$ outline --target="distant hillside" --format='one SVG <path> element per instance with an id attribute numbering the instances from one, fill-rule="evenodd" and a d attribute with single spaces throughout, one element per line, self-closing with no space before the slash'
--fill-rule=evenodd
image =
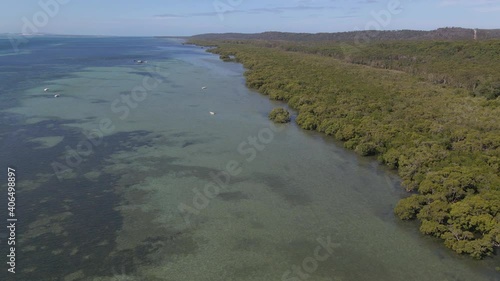
<path id="1" fill-rule="evenodd" d="M 231 33 L 215 34 L 204 34 L 192 36 L 191 39 L 198 40 L 272 40 L 299 41 L 343 41 L 366 40 L 367 37 L 371 41 L 396 40 L 461 40 L 474 39 L 474 29 L 456 28 L 440 28 L 440 29 L 429 31 L 406 30 L 388 31 L 357 31 L 333 33 L 318 33 L 314 34 L 308 33 L 268 32 L 253 34 Z M 500 29 L 477 29 L 477 39 L 482 40 L 500 38 Z"/>

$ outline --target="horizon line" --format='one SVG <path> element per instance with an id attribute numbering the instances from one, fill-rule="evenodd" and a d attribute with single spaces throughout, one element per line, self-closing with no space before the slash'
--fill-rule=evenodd
<path id="1" fill-rule="evenodd" d="M 31 36 L 71 36 L 94 37 L 164 37 L 181 38 L 185 38 L 199 35 L 212 34 L 251 34 L 274 33 L 272 32 L 279 33 L 306 34 L 332 34 L 339 33 L 362 32 L 366 32 L 375 31 L 380 32 L 403 31 L 435 31 L 441 29 L 457 29 L 480 30 L 499 30 L 500 27 L 496 28 L 480 28 L 460 27 L 450 26 L 448 27 L 443 27 L 432 29 L 395 29 L 379 30 L 375 29 L 371 30 L 350 30 L 346 31 L 326 32 L 298 32 L 288 31 L 270 30 L 258 32 L 212 32 L 200 33 L 188 35 L 125 35 L 103 34 L 78 34 L 56 33 L 39 33 L 25 34 L 17 32 L 4 32 L 0 33 L 0 34 L 4 35 Z"/>

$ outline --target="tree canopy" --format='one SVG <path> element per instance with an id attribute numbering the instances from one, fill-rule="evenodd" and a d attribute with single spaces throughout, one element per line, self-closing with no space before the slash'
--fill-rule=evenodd
<path id="1" fill-rule="evenodd" d="M 286 109 L 282 108 L 274 108 L 269 114 L 269 119 L 277 123 L 287 123 L 291 121 L 290 114 Z"/>
<path id="2" fill-rule="evenodd" d="M 361 47 L 344 45 L 337 42 L 316 42 L 305 44 L 289 41 L 233 40 L 195 41 L 198 45 L 217 46 L 209 51 L 225 57 L 233 56 L 246 67 L 246 85 L 275 100 L 283 101 L 298 112 L 296 123 L 306 130 L 316 130 L 344 141 L 344 146 L 361 154 L 377 156 L 382 163 L 397 170 L 403 181 L 403 185 L 412 195 L 401 200 L 395 207 L 395 213 L 403 220 L 417 219 L 420 223 L 420 232 L 443 240 L 444 244 L 458 253 L 467 254 L 475 258 L 482 258 L 494 254 L 500 243 L 500 101 L 499 95 L 500 63 L 500 40 L 480 41 L 432 41 L 376 42 Z"/>

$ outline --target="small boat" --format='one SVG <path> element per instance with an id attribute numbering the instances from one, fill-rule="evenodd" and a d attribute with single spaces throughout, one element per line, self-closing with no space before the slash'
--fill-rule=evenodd
<path id="1" fill-rule="evenodd" d="M 211 111 L 210 113 L 209 111 L 210 115 L 215 115 L 216 113 Z"/>
<path id="2" fill-rule="evenodd" d="M 207 88 L 205 85 L 203 88 L 202 86 L 202 90 L 208 89 Z"/>
<path id="3" fill-rule="evenodd" d="M 147 61 L 141 60 L 135 60 L 133 61 L 139 64 L 147 63 Z"/>
<path id="4" fill-rule="evenodd" d="M 59 94 L 55 94 L 54 97 L 57 98 L 61 96 Z"/>
<path id="5" fill-rule="evenodd" d="M 44 92 L 48 92 L 49 90 L 49 88 L 45 88 L 44 91 Z"/>

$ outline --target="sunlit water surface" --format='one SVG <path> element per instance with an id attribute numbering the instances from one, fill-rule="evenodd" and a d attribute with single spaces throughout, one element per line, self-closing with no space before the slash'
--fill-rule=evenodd
<path id="1" fill-rule="evenodd" d="M 7 38 L 0 39 L 0 129 L 2 167 L 13 166 L 17 171 L 18 191 L 17 272 L 14 280 L 188 280 L 315 280 L 322 281 L 499 280 L 494 270 L 498 259 L 479 262 L 455 255 L 438 241 L 420 235 L 416 224 L 401 222 L 393 216 L 393 206 L 404 195 L 397 177 L 370 159 L 361 159 L 330 139 L 301 130 L 294 124 L 275 127 L 267 120 L 267 113 L 278 104 L 245 88 L 242 65 L 223 62 L 200 47 L 182 45 L 180 40 L 153 38 L 107 38 L 33 37 L 14 54 Z M 147 60 L 148 64 L 136 64 L 133 59 Z M 240 173 L 227 176 L 228 169 Z M 2 233 L 2 248 L 7 244 Z"/>

